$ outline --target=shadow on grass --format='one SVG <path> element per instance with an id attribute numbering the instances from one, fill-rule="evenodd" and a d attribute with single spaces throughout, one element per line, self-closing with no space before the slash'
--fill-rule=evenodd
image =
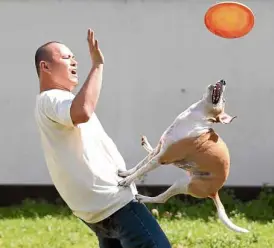
<path id="1" fill-rule="evenodd" d="M 47 216 L 51 216 L 61 218 L 66 218 L 72 216 L 71 210 L 64 204 L 61 200 L 55 204 L 49 203 L 43 200 L 33 200 L 27 199 L 20 204 L 21 205 L 16 205 L 5 207 L 0 207 L 0 219 L 8 219 L 29 218 L 41 218 Z"/>
<path id="2" fill-rule="evenodd" d="M 263 223 L 274 221 L 274 192 L 272 189 L 264 188 L 257 199 L 247 202 L 242 202 L 236 199 L 235 198 L 232 191 L 226 190 L 220 190 L 220 197 L 223 204 L 229 217 L 233 217 L 238 216 L 243 217 L 250 221 L 255 221 Z M 170 218 L 176 218 L 179 216 L 190 219 L 200 219 L 207 221 L 211 218 L 217 216 L 215 205 L 211 199 L 198 199 L 190 197 L 185 200 L 180 199 L 175 196 L 164 204 L 146 204 L 150 210 L 157 209 L 160 217 L 166 216 Z M 25 200 L 22 204 L 18 205 L 0 208 L 0 220 L 7 219 L 30 218 L 41 218 L 49 215 L 58 218 L 65 218 L 72 217 L 72 213 L 64 203 L 63 201 L 57 202 L 56 204 L 52 204 L 42 201 Z"/>
<path id="3" fill-rule="evenodd" d="M 222 190 L 219 192 L 221 200 L 224 206 L 229 217 L 242 217 L 250 221 L 254 221 L 262 223 L 266 223 L 274 221 L 274 191 L 270 188 L 264 188 L 259 195 L 257 199 L 251 201 L 243 202 L 235 198 L 233 191 L 229 190 Z M 158 209 L 159 216 L 168 216 L 171 218 L 176 218 L 176 216 L 182 216 L 189 219 L 201 219 L 208 222 L 211 217 L 217 217 L 217 211 L 215 206 L 212 200 L 208 198 L 206 199 L 200 199 L 189 197 L 184 200 L 180 199 L 175 196 L 167 201 L 165 204 L 146 204 L 150 210 L 154 209 Z"/>

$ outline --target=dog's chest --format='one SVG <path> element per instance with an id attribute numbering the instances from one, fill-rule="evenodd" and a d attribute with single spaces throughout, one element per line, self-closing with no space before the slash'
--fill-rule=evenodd
<path id="1" fill-rule="evenodd" d="M 203 134 L 209 131 L 209 126 L 205 123 L 197 123 L 197 121 L 189 119 L 185 120 L 181 120 L 180 118 L 177 118 L 173 124 L 165 131 L 162 137 L 164 141 L 165 145 L 168 145 L 184 139 L 198 137 Z"/>

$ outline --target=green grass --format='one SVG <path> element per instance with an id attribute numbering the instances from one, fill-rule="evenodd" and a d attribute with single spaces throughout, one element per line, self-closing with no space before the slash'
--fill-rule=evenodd
<path id="1" fill-rule="evenodd" d="M 250 230 L 251 232 L 247 234 L 237 234 L 227 229 L 217 218 L 215 208 L 211 200 L 200 200 L 195 204 L 181 201 L 175 198 L 169 200 L 167 204 L 149 205 L 148 207 L 158 213 L 157 218 L 174 247 L 213 248 L 270 248 L 274 247 L 274 193 L 266 191 L 262 192 L 258 199 L 247 203 L 242 203 L 234 199 L 232 194 L 228 192 L 222 192 L 221 198 L 226 208 L 228 214 L 234 223 Z M 34 202 L 29 200 L 18 206 L 0 208 L 0 248 L 7 248 L 95 248 L 99 246 L 94 235 L 87 227 L 74 217 L 66 207 L 59 205 L 53 205 L 42 202 Z"/>

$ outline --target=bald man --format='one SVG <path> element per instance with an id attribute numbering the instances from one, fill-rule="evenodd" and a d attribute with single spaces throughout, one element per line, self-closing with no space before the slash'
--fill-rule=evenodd
<path id="1" fill-rule="evenodd" d="M 89 29 L 87 37 L 92 66 L 86 80 L 76 96 L 72 92 L 78 83 L 77 62 L 71 50 L 63 44 L 55 41 L 49 42 L 38 48 L 35 55 L 35 64 L 40 84 L 40 92 L 37 97 L 36 101 L 35 116 L 48 169 L 53 182 L 60 195 L 74 214 L 95 232 L 98 238 L 100 248 L 167 248 L 171 247 L 169 242 L 159 225 L 144 204 L 139 203 L 134 199 L 137 192 L 134 183 L 129 187 L 119 187 L 118 183 L 121 179 L 118 175 L 118 170 L 126 170 L 125 162 L 111 138 L 107 135 L 96 115 L 95 111 L 99 97 L 102 81 L 104 58 L 98 45 L 98 41 L 94 39 L 94 32 Z"/>

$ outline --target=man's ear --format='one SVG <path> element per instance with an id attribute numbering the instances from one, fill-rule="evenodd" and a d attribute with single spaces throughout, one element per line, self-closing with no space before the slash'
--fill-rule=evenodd
<path id="1" fill-rule="evenodd" d="M 41 61 L 40 64 L 40 71 L 49 71 L 49 66 L 47 62 L 45 61 Z"/>
<path id="2" fill-rule="evenodd" d="M 218 115 L 216 119 L 217 119 L 217 122 L 219 122 L 223 124 L 228 124 L 232 122 L 236 117 L 237 119 L 237 116 L 233 116 L 233 117 L 225 113 L 220 113 L 222 114 Z"/>

